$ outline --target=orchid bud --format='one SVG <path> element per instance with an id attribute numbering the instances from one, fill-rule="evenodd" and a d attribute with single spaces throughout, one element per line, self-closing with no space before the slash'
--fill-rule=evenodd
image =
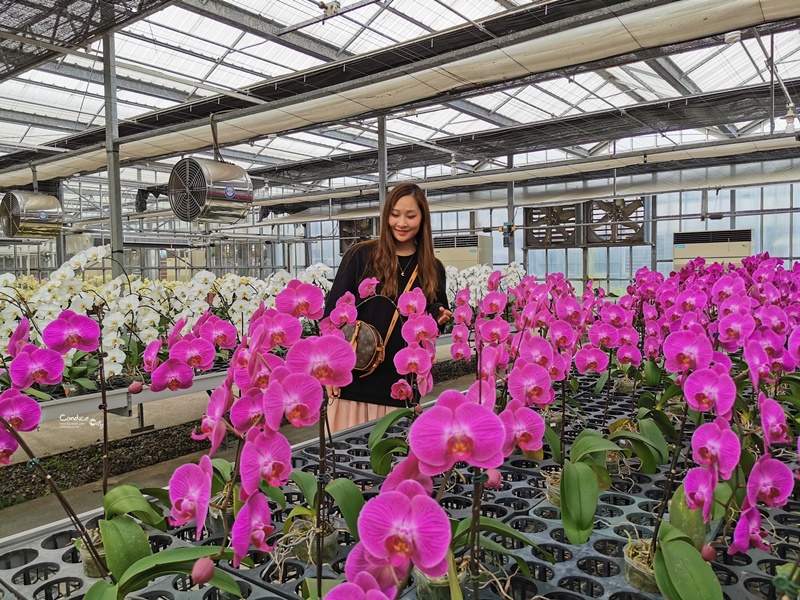
<path id="1" fill-rule="evenodd" d="M 422 414 L 423 410 L 423 408 L 420 404 L 416 404 L 413 409 L 416 414 Z"/>
<path id="2" fill-rule="evenodd" d="M 143 386 L 142 382 L 138 381 L 134 381 L 130 383 L 128 388 L 128 392 L 132 394 L 140 394 L 143 390 Z"/>
<path id="3" fill-rule="evenodd" d="M 704 545 L 701 550 L 701 555 L 704 560 L 709 562 L 713 561 L 717 557 L 717 553 L 715 548 L 709 545 Z"/>
<path id="4" fill-rule="evenodd" d="M 213 561 L 208 557 L 200 557 L 195 563 L 192 569 L 191 578 L 194 583 L 200 585 L 207 583 L 213 577 L 215 565 Z"/>
<path id="5" fill-rule="evenodd" d="M 485 485 L 486 488 L 493 489 L 500 489 L 502 485 L 502 478 L 499 470 L 495 468 L 490 468 L 486 470 L 486 475 L 488 476 L 488 480 Z"/>

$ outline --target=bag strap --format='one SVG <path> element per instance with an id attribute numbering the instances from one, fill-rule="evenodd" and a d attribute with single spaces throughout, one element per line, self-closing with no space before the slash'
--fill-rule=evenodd
<path id="1" fill-rule="evenodd" d="M 385 337 L 384 346 L 389 343 L 388 342 L 399 317 L 399 308 L 396 308 L 391 322 Z M 418 265 L 416 265 L 406 286 L 403 292 L 404 294 L 410 290 L 413 283 L 416 278 L 418 271 Z"/>

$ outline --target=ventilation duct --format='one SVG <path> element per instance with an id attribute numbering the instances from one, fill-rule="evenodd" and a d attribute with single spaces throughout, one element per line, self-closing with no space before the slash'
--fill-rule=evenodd
<path id="1" fill-rule="evenodd" d="M 245 217 L 253 199 L 253 187 L 251 179 L 245 170 L 229 163 L 197 158 L 184 158 L 172 168 L 168 183 L 168 198 L 170 206 L 178 219 L 188 222 L 199 220 L 235 224 Z"/>
<path id="2" fill-rule="evenodd" d="M 7 238 L 33 238 L 52 239 L 57 237 L 61 231 L 63 223 L 63 214 L 61 205 L 58 199 L 53 196 L 24 191 L 8 191 L 0 202 L 0 227 Z"/>

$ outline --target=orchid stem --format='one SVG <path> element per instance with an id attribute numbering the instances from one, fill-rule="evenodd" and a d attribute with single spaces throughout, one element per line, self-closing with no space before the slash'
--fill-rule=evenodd
<path id="1" fill-rule="evenodd" d="M 680 428 L 678 440 L 673 453 L 666 486 L 659 509 L 648 556 L 648 564 L 652 565 L 657 544 L 659 531 L 667 506 L 667 500 L 670 496 L 676 475 L 676 469 L 678 460 L 682 447 L 688 413 L 688 405 L 684 404 L 684 408 Z"/>
<path id="2" fill-rule="evenodd" d="M 39 473 L 51 489 L 72 522 L 90 553 L 92 557 L 106 577 L 111 579 L 112 583 L 116 583 L 105 562 L 100 556 L 87 530 L 62 492 L 52 477 L 17 431 L 8 423 L 4 417 L 0 416 L 0 422 L 15 439 L 26 454 L 30 459 L 28 465 L 36 468 Z"/>
<path id="3" fill-rule="evenodd" d="M 565 381 L 561 380 L 561 403 L 562 413 L 560 437 L 560 445 L 561 467 L 564 468 L 564 460 L 566 452 L 566 437 L 565 433 L 566 429 L 566 392 Z"/>
<path id="4" fill-rule="evenodd" d="M 455 466 L 453 466 L 445 473 L 444 478 L 435 498 L 437 503 L 439 503 L 444 494 L 445 490 L 454 470 Z"/>
<path id="5" fill-rule="evenodd" d="M 484 481 L 487 477 L 484 469 L 477 469 L 473 476 L 473 486 L 472 515 L 469 534 L 470 560 L 470 578 L 472 583 L 473 599 L 478 600 L 479 596 L 480 552 L 480 540 L 479 531 L 481 498 L 483 493 L 483 485 Z"/>

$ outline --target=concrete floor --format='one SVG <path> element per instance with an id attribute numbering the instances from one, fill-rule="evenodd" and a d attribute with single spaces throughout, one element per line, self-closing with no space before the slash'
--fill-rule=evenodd
<path id="1" fill-rule="evenodd" d="M 89 445 L 102 440 L 101 414 L 96 413 L 81 421 L 51 421 L 42 423 L 37 431 L 24 434 L 25 439 L 37 456 L 46 456 Z M 4 538 L 65 519 L 65 512 L 54 495 L 50 495 L 0 510 L 0 551 L 13 541 Z M 207 393 L 201 392 L 150 403 L 144 406 L 144 425 L 153 424 L 157 429 L 201 419 L 208 402 Z M 146 487 L 165 487 L 176 467 L 189 462 L 197 462 L 204 453 L 199 452 L 109 479 L 109 487 L 130 482 Z M 102 486 L 100 481 L 64 491 L 64 495 L 78 514 L 99 508 L 102 503 Z M 112 439 L 128 437 L 132 429 L 139 427 L 139 418 L 110 415 L 109 420 L 109 434 Z M 432 401 L 445 389 L 466 389 L 475 379 L 470 375 L 436 385 L 424 399 Z M 314 438 L 318 432 L 316 426 L 300 429 L 288 426 L 282 431 L 293 445 Z M 219 450 L 215 456 L 235 460 L 235 446 L 227 450 Z M 12 461 L 23 461 L 27 458 L 18 450 Z"/>

